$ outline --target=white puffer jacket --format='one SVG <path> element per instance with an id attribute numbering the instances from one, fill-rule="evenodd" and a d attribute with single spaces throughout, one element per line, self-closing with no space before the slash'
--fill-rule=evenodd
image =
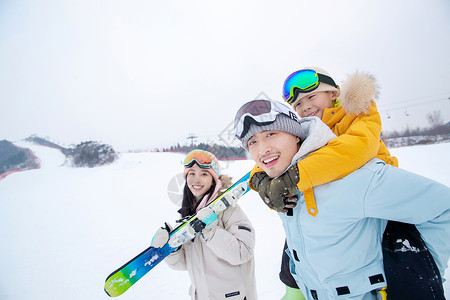
<path id="1" fill-rule="evenodd" d="M 229 208 L 219 215 L 217 225 L 204 235 L 200 235 L 192 241 L 185 243 L 179 250 L 168 256 L 165 260 L 169 267 L 178 270 L 187 270 L 191 281 L 190 294 L 192 300 L 240 299 L 252 300 L 257 299 L 254 258 L 255 233 L 252 225 L 242 209 L 237 205 Z"/>

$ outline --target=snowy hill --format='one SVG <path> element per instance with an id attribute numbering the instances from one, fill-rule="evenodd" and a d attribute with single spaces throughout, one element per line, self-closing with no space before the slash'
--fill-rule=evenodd
<path id="1" fill-rule="evenodd" d="M 176 195 L 180 186 L 168 185 L 182 170 L 181 161 L 184 155 L 171 153 L 124 153 L 116 163 L 105 167 L 75 169 L 61 166 L 65 158 L 58 150 L 21 142 L 20 146 L 32 149 L 41 161 L 41 169 L 26 171 L 9 175 L 0 182 L 0 264 L 2 271 L 0 278 L 0 300 L 56 299 L 110 299 L 103 290 L 104 281 L 109 274 L 148 246 L 155 231 L 165 221 L 173 222 L 177 217 L 177 207 L 168 195 L 168 191 Z M 263 205 L 256 192 L 250 192 L 240 202 L 257 230 L 256 262 L 259 299 L 280 299 L 285 289 L 278 278 L 284 235 L 279 217 Z M 174 271 L 161 263 L 138 283 L 123 295 L 119 299 L 189 299 L 188 294 L 189 281 L 187 273 Z M 392 153 L 399 158 L 401 167 L 450 185 L 448 154 L 450 150 L 450 143 L 393 149 Z M 253 166 L 252 160 L 251 161 L 222 162 L 222 171 L 237 180 Z M 450 283 L 445 282 L 446 293 L 450 296 Z"/>

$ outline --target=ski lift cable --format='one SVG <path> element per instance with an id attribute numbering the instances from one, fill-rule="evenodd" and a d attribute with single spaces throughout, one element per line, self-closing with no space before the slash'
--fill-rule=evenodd
<path id="1" fill-rule="evenodd" d="M 446 101 L 450 99 L 450 97 L 446 96 L 448 97 L 423 102 L 424 99 L 431 98 L 441 97 L 445 95 L 449 95 L 450 93 L 450 92 L 445 92 L 447 93 L 442 93 L 434 95 L 416 98 L 405 100 L 400 101 L 386 104 L 386 106 L 393 106 L 400 105 L 404 103 L 409 103 L 419 101 L 423 101 L 419 105 L 425 104 L 442 101 Z"/>
<path id="2" fill-rule="evenodd" d="M 386 108 L 387 107 L 383 105 L 381 106 L 380 107 L 384 108 L 378 111 L 380 112 L 393 111 L 398 110 L 402 110 L 406 107 L 409 108 L 423 105 L 427 105 L 431 103 L 446 101 L 449 99 L 440 99 L 438 100 L 428 101 L 423 103 L 419 103 L 407 105 L 398 105 L 398 107 Z M 390 107 L 389 104 L 388 107 Z"/>

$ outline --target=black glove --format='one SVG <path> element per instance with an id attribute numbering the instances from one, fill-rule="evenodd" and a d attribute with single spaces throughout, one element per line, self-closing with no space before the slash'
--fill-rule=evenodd
<path id="1" fill-rule="evenodd" d="M 254 174 L 252 178 L 252 186 L 256 189 L 266 205 L 271 208 L 279 212 L 287 212 L 289 208 L 294 208 L 298 199 L 295 195 L 298 192 L 297 185 L 300 179 L 297 165 L 292 165 L 287 171 L 277 178 L 273 179 L 268 176 L 265 172 L 259 172 Z"/>

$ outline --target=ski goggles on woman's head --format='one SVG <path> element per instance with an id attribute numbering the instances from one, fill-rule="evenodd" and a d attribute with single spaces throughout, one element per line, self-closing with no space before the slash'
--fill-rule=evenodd
<path id="1" fill-rule="evenodd" d="M 206 169 L 212 168 L 216 173 L 219 177 L 219 170 L 218 166 L 214 160 L 213 156 L 206 151 L 198 149 L 196 149 L 188 153 L 183 162 L 184 166 L 188 168 L 192 167 L 195 163 L 196 164 L 201 168 Z"/>
<path id="2" fill-rule="evenodd" d="M 294 120 L 298 122 L 298 118 L 292 110 L 284 104 L 269 100 L 254 100 L 245 104 L 241 107 L 237 113 L 234 121 L 234 125 L 236 137 L 240 140 L 247 134 L 250 128 L 251 124 L 253 124 L 261 126 L 268 125 L 274 122 L 279 114 L 283 114 Z"/>
<path id="3" fill-rule="evenodd" d="M 283 99 L 287 102 L 291 104 L 296 98 L 299 93 L 307 93 L 313 91 L 318 87 L 321 82 L 328 84 L 334 87 L 338 88 L 338 87 L 332 78 L 326 75 L 317 72 L 311 69 L 303 69 L 298 71 L 297 71 L 288 76 L 283 85 Z"/>

